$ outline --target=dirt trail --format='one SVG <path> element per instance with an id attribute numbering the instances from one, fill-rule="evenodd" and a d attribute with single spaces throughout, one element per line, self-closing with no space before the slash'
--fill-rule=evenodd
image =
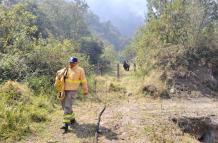
<path id="1" fill-rule="evenodd" d="M 99 139 L 99 143 L 138 143 L 161 142 L 175 142 L 179 143 L 190 142 L 192 143 L 199 142 L 189 135 L 182 132 L 179 127 L 170 120 L 173 117 L 180 117 L 187 116 L 191 117 L 214 116 L 218 117 L 218 101 L 206 98 L 190 99 L 177 99 L 163 100 L 147 98 L 140 96 L 131 95 L 130 97 L 126 96 L 122 93 L 116 92 L 118 93 L 112 93 L 106 96 L 101 94 L 103 100 L 108 101 L 107 108 L 102 117 L 101 128 L 101 133 Z M 74 106 L 74 112 L 76 113 L 77 123 L 68 134 L 62 134 L 63 131 L 59 129 L 62 119 L 62 112 L 60 108 L 52 115 L 51 120 L 42 132 L 33 134 L 25 140 L 21 141 L 21 143 L 86 143 L 93 143 L 95 136 L 95 128 L 98 114 L 104 105 L 103 103 L 87 101 L 83 102 L 77 101 Z M 123 79 L 122 83 L 131 84 L 124 81 L 128 79 Z"/>
<path id="2" fill-rule="evenodd" d="M 194 142 L 195 140 L 188 136 L 183 134 L 176 125 L 175 125 L 170 121 L 170 117 L 179 117 L 186 116 L 193 117 L 204 116 L 217 115 L 218 111 L 218 102 L 207 99 L 198 99 L 194 101 L 188 100 L 168 100 L 162 101 L 149 99 L 145 99 L 130 97 L 132 98 L 122 100 L 114 104 L 110 104 L 107 108 L 105 112 L 102 117 L 101 128 L 102 133 L 99 138 L 99 142 L 106 143 L 135 143 L 160 142 L 167 140 L 174 142 L 186 142 L 190 141 Z M 76 104 L 74 110 L 77 115 L 77 120 L 78 122 L 71 131 L 70 133 L 63 135 L 61 130 L 59 128 L 61 125 L 62 115 L 62 111 L 58 110 L 53 116 L 52 120 L 43 132 L 32 136 L 26 140 L 21 142 L 34 143 L 74 143 L 78 142 L 85 143 L 92 143 L 94 140 L 95 127 L 97 119 L 97 114 L 101 109 L 103 105 L 101 104 L 85 102 Z"/>

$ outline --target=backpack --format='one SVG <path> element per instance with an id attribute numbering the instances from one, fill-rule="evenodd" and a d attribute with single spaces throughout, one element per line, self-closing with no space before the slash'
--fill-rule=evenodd
<path id="1" fill-rule="evenodd" d="M 65 95 L 64 97 L 64 86 L 66 77 L 68 72 L 68 68 L 66 68 L 57 72 L 55 80 L 55 84 L 54 85 L 56 89 L 58 92 L 58 98 L 60 99 L 64 99 Z"/>

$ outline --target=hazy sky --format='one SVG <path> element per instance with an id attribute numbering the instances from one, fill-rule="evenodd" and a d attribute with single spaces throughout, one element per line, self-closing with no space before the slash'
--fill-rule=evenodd
<path id="1" fill-rule="evenodd" d="M 102 21 L 106 21 L 108 20 L 112 21 L 113 24 L 118 27 L 123 34 L 129 36 L 133 34 L 137 27 L 141 25 L 143 23 L 146 11 L 146 0 L 85 0 L 87 1 L 89 5 L 91 10 L 100 17 Z"/>

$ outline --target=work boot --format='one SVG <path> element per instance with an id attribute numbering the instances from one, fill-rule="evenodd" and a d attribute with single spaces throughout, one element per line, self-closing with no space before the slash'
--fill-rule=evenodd
<path id="1" fill-rule="evenodd" d="M 63 123 L 65 124 L 61 127 L 60 128 L 60 129 L 64 129 L 68 127 L 68 123 Z"/>
<path id="2" fill-rule="evenodd" d="M 68 125 L 69 124 L 65 123 L 65 126 L 63 134 L 69 133 L 68 132 Z"/>
<path id="3" fill-rule="evenodd" d="M 72 118 L 70 122 L 71 124 L 72 125 L 76 123 L 75 117 L 73 120 Z"/>
<path id="4" fill-rule="evenodd" d="M 69 125 L 72 129 L 76 123 L 76 120 L 74 119 L 72 119 Z"/>

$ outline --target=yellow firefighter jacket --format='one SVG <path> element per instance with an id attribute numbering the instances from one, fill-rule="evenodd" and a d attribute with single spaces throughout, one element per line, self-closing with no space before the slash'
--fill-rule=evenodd
<path id="1" fill-rule="evenodd" d="M 83 91 L 84 93 L 88 93 L 88 86 L 85 74 L 84 69 L 78 66 L 76 66 L 73 68 L 68 67 L 68 71 L 67 71 L 65 80 L 64 85 L 64 90 L 66 91 L 70 91 L 68 90 L 74 91 L 78 90 L 78 89 L 81 83 L 82 85 Z M 55 86 L 59 80 L 61 80 L 65 73 L 66 72 L 65 68 L 60 70 L 59 70 L 56 75 Z"/>

